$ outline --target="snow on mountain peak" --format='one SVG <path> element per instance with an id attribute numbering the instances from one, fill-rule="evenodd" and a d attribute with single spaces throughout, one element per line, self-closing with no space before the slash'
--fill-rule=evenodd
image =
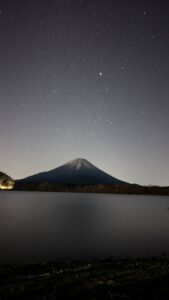
<path id="1" fill-rule="evenodd" d="M 76 158 L 78 159 L 75 159 L 71 161 L 66 164 L 68 166 L 71 168 L 78 170 L 82 168 L 85 169 L 83 168 L 91 169 L 95 167 L 89 162 L 85 159 L 80 158 Z"/>

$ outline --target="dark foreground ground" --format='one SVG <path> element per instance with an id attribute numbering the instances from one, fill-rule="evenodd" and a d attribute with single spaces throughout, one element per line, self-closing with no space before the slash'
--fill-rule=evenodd
<path id="1" fill-rule="evenodd" d="M 39 299 L 80 299 L 127 299 L 160 299 L 169 299 L 169 259 L 165 258 L 153 258 L 149 259 L 129 259 L 121 260 L 109 259 L 102 261 L 96 260 L 85 262 L 62 262 L 20 266 L 0 266 L 0 299 L 15 299 L 19 300 L 22 299 L 26 300 Z"/>

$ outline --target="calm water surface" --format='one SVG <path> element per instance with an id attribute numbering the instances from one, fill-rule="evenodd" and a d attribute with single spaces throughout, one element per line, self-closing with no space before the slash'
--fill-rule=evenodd
<path id="1" fill-rule="evenodd" d="M 8 192 L 2 191 L 0 194 L 0 263 L 21 263 L 55 260 L 59 258 L 85 259 L 87 258 L 117 256 L 115 257 L 136 256 L 143 256 L 162 255 L 164 251 L 169 256 L 169 197 L 153 196 L 120 195 L 57 193 L 23 192 Z"/>

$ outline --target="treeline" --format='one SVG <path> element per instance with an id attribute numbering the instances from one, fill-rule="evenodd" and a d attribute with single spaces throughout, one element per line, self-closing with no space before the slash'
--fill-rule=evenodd
<path id="1" fill-rule="evenodd" d="M 3 189 L 12 189 L 14 185 L 14 181 L 11 177 L 4 173 L 0 172 L 0 190 Z"/>
<path id="2" fill-rule="evenodd" d="M 50 184 L 46 182 L 40 184 L 22 183 L 17 183 L 16 181 L 14 190 L 31 191 L 36 191 L 57 192 L 74 192 L 95 193 L 105 193 L 126 194 L 137 194 L 158 195 L 169 195 L 169 186 L 165 187 L 155 186 L 142 186 L 135 184 L 126 184 L 106 185 L 102 184 L 90 185 L 72 185 L 54 184 Z"/>

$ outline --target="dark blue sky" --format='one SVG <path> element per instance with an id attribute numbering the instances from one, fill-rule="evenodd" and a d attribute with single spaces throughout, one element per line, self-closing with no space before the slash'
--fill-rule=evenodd
<path id="1" fill-rule="evenodd" d="M 48 170 L 77 157 L 83 157 L 110 174 L 123 180 L 143 184 L 150 184 L 169 185 L 169 48 L 169 2 L 164 0 L 160 1 L 116 0 L 61 0 L 55 1 L 40 0 L 18 1 L 0 0 L 0 7 L 0 154 L 0 170 L 7 173 L 15 178 L 21 178 L 41 171 Z"/>

